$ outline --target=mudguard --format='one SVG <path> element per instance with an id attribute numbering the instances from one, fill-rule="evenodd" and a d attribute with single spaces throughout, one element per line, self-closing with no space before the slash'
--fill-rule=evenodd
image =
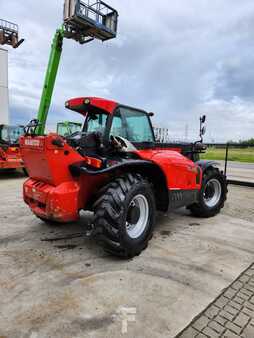
<path id="1" fill-rule="evenodd" d="M 145 175 L 145 177 L 150 177 L 152 182 L 154 183 L 155 191 L 155 196 L 157 207 L 157 209 L 164 212 L 168 210 L 169 200 L 168 188 L 167 184 L 167 180 L 161 168 L 154 163 L 150 161 L 146 160 L 126 160 L 116 164 L 102 169 L 98 169 L 92 168 L 87 166 L 87 163 L 83 162 L 78 162 L 73 164 L 69 167 L 71 174 L 75 177 L 81 176 L 81 180 L 83 175 L 84 174 L 93 177 L 98 176 L 98 180 L 101 175 L 114 175 L 117 171 L 124 172 L 133 171 L 142 175 Z"/>
<path id="2" fill-rule="evenodd" d="M 80 162 L 70 165 L 70 171 L 73 176 L 78 176 L 83 173 L 85 174 L 92 175 L 96 175 L 107 174 L 112 172 L 118 169 L 122 169 L 135 166 L 141 166 L 141 165 L 145 166 L 149 166 L 153 165 L 150 161 L 138 160 L 128 160 L 121 162 L 106 168 L 101 169 L 97 169 L 89 168 L 85 162 Z"/>
<path id="3" fill-rule="evenodd" d="M 218 167 L 219 165 L 219 163 L 215 161 L 211 160 L 200 160 L 195 163 L 201 168 L 203 173 L 210 168 L 214 167 Z"/>

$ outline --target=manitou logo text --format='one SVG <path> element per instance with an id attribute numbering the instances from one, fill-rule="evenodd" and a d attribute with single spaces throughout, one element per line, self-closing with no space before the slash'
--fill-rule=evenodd
<path id="1" fill-rule="evenodd" d="M 40 147 L 41 143 L 40 145 L 40 140 L 34 139 L 26 139 L 25 141 L 25 145 L 30 146 L 36 147 Z"/>

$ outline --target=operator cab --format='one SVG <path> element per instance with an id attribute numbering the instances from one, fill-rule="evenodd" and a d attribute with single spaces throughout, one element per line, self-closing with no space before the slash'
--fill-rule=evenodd
<path id="1" fill-rule="evenodd" d="M 85 154 L 96 151 L 100 153 L 106 148 L 108 152 L 109 147 L 122 148 L 126 148 L 125 151 L 130 149 L 141 148 L 145 145 L 149 145 L 154 144 L 155 140 L 153 129 L 149 116 L 145 111 L 122 105 L 112 101 L 96 98 L 80 98 L 67 101 L 66 104 L 66 108 L 76 111 L 85 116 L 85 121 L 82 132 L 73 134 L 67 139 L 69 144 L 75 147 L 82 148 Z"/>
<path id="2" fill-rule="evenodd" d="M 16 126 L 0 125 L 0 143 L 3 144 L 10 146 L 15 145 L 16 145 L 19 143 L 19 139 L 23 134 L 24 136 L 24 128 L 21 126 Z"/>

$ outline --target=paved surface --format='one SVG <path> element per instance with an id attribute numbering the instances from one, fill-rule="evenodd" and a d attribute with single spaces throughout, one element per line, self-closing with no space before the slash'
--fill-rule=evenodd
<path id="1" fill-rule="evenodd" d="M 204 338 L 208 337 L 215 338 L 219 337 L 226 338 L 254 338 L 254 263 L 235 281 L 210 305 L 189 325 L 187 329 L 177 336 L 177 338 Z"/>
<path id="2" fill-rule="evenodd" d="M 253 208 L 254 188 L 230 187 L 229 200 L 223 212 L 217 217 L 204 220 L 193 218 L 184 210 L 168 215 L 160 214 L 154 236 L 147 250 L 134 260 L 122 261 L 105 254 L 97 244 L 81 236 L 88 224 L 90 215 L 84 214 L 79 223 L 61 226 L 49 226 L 34 217 L 22 201 L 22 185 L 24 178 L 17 176 L 1 176 L 0 183 L 1 196 L 0 213 L 0 338 L 72 338 L 167 337 L 174 337 L 181 331 L 254 261 L 254 212 Z"/>
<path id="3" fill-rule="evenodd" d="M 254 172 L 254 163 L 246 163 L 242 162 L 228 161 L 228 164 L 230 168 L 238 169 L 242 169 L 253 170 Z"/>
<path id="4" fill-rule="evenodd" d="M 250 182 L 254 183 L 254 164 L 252 163 L 245 163 L 233 162 L 229 161 L 228 163 L 227 172 L 228 179 L 246 182 Z M 224 170 L 225 162 L 223 161 L 216 161 L 220 163 L 222 169 Z"/>

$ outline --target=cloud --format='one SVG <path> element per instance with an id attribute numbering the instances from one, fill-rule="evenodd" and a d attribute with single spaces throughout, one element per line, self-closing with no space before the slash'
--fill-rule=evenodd
<path id="1" fill-rule="evenodd" d="M 250 138 L 253 138 L 254 114 L 253 115 L 254 107 L 254 102 L 240 99 L 238 97 L 234 97 L 231 101 L 228 101 L 220 99 L 214 99 L 206 102 L 200 105 L 197 110 L 202 114 L 203 113 L 209 116 L 209 120 L 212 126 L 213 125 L 217 127 L 212 130 L 210 129 L 208 132 L 209 139 L 213 141 L 222 142 L 226 140 L 242 140 Z M 238 124 L 241 128 L 235 128 Z"/>
<path id="2" fill-rule="evenodd" d="M 159 0 L 154 3 L 143 0 L 138 1 L 132 0 L 126 1 L 110 0 L 110 4 L 119 10 L 119 33 L 117 39 L 105 43 L 95 42 L 83 47 L 72 41 L 66 40 L 49 117 L 50 126 L 63 119 L 80 119 L 74 114 L 70 115 L 64 108 L 65 99 L 77 96 L 100 96 L 114 99 L 120 102 L 155 112 L 154 125 L 168 127 L 171 131 L 172 137 L 180 138 L 184 136 L 187 124 L 190 138 L 196 138 L 198 131 L 198 118 L 200 113 L 208 113 L 208 139 L 220 140 L 246 138 L 254 135 L 253 120 L 254 93 L 252 89 L 254 84 L 253 60 L 254 56 L 253 1 L 221 0 L 210 1 L 206 0 L 175 0 L 169 1 Z M 55 29 L 61 24 L 63 0 L 52 1 L 46 0 L 40 8 L 38 3 L 30 0 L 23 2 L 14 0 L 10 2 L 0 2 L 0 16 L 20 24 L 21 32 L 27 41 L 17 50 L 10 50 L 10 74 L 11 108 L 13 121 L 29 117 L 37 111 L 52 38 Z"/>

